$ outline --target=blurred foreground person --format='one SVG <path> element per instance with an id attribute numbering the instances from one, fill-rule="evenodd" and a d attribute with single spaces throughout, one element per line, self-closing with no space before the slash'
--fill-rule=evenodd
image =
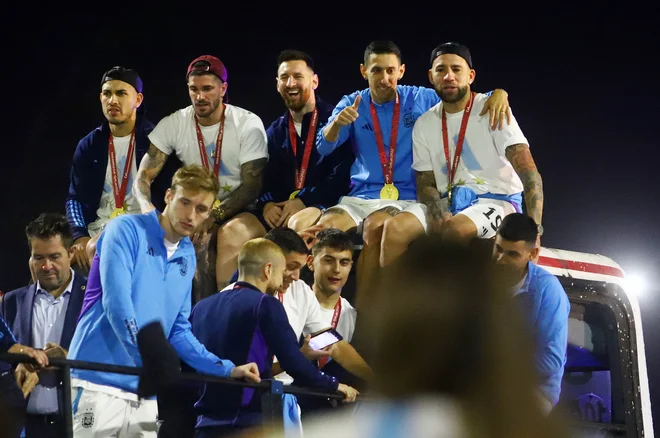
<path id="1" fill-rule="evenodd" d="M 366 320 L 365 332 L 372 336 L 375 378 L 374 393 L 366 396 L 373 402 L 362 404 L 358 411 L 349 411 L 318 417 L 303 425 L 305 438 L 340 437 L 407 437 L 552 438 L 564 436 L 557 426 L 544 417 L 536 391 L 538 383 L 534 374 L 532 348 L 526 342 L 521 315 L 517 313 L 509 292 L 497 286 L 501 283 L 494 275 L 490 261 L 491 254 L 485 246 L 462 248 L 439 243 L 436 237 L 428 236 L 414 242 L 403 256 L 370 287 L 379 288 L 380 299 L 363 316 Z M 278 436 L 273 432 L 264 436 Z"/>

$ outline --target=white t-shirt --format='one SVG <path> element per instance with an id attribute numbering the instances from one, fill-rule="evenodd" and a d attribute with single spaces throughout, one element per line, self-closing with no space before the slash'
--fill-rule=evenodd
<path id="1" fill-rule="evenodd" d="M 240 185 L 240 168 L 242 164 L 258 159 L 268 157 L 267 140 L 265 129 L 262 120 L 255 114 L 242 108 L 227 104 L 226 108 L 219 175 L 220 186 L 219 197 L 221 201 Z M 168 156 L 174 152 L 184 165 L 193 164 L 203 165 L 198 145 L 194 111 L 192 105 L 175 112 L 161 120 L 149 135 L 150 142 Z M 200 126 L 204 140 L 209 163 L 213 168 L 215 147 L 220 123 L 210 126 Z"/>
<path id="2" fill-rule="evenodd" d="M 355 329 L 356 320 L 357 316 L 357 312 L 345 298 L 340 297 L 341 303 L 341 311 L 336 330 L 342 336 L 345 341 L 350 343 Z M 334 309 L 328 309 L 320 306 L 321 314 L 326 327 L 331 327 L 334 313 Z"/>
<path id="3" fill-rule="evenodd" d="M 104 184 L 97 213 L 97 219 L 88 225 L 88 230 L 92 236 L 97 235 L 110 220 L 110 215 L 116 207 L 115 204 L 110 157 L 108 155 L 108 164 L 107 164 Z M 122 137 L 113 137 L 117 170 L 118 181 L 121 186 L 131 135 L 132 134 Z M 127 207 L 128 213 L 135 214 L 140 214 L 140 208 L 132 194 L 132 185 L 137 173 L 135 154 L 134 150 L 124 201 Z"/>
<path id="4" fill-rule="evenodd" d="M 283 296 L 283 303 L 289 322 L 298 338 L 317 332 L 330 327 L 330 322 L 326 320 L 321 307 L 312 289 L 301 279 L 293 281 Z"/>
<path id="5" fill-rule="evenodd" d="M 529 144 L 513 116 L 510 125 L 505 124 L 502 130 L 489 128 L 489 117 L 479 116 L 489 96 L 477 93 L 468 122 L 461 156 L 454 180 L 454 186 L 460 183 L 480 194 L 488 193 L 509 195 L 522 192 L 523 184 L 508 160 L 505 151 L 507 147 L 516 144 Z M 439 103 L 418 118 L 413 129 L 413 169 L 417 171 L 433 171 L 438 189 L 443 195 L 447 192 L 448 178 L 442 131 L 442 103 Z M 453 162 L 456 145 L 464 111 L 446 115 L 450 157 Z"/>
<path id="6" fill-rule="evenodd" d="M 305 335 L 315 333 L 329 327 L 332 314 L 327 322 L 325 317 L 313 291 L 303 280 L 294 280 L 282 297 L 282 302 L 290 324 L 298 340 L 303 333 Z M 233 289 L 234 282 L 223 289 L 221 293 Z M 342 315 L 345 310 L 342 309 Z M 276 293 L 275 297 L 278 297 Z"/>
<path id="7" fill-rule="evenodd" d="M 166 249 L 167 253 L 167 258 L 170 259 L 174 254 L 178 248 L 179 244 L 180 241 L 174 242 L 176 243 L 170 242 L 166 237 L 162 240 L 164 241 L 164 245 Z"/>

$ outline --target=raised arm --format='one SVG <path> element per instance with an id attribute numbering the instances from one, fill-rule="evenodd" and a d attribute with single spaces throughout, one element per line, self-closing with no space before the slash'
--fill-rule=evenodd
<path id="1" fill-rule="evenodd" d="M 480 116 L 485 115 L 488 111 L 489 115 L 489 124 L 494 131 L 498 126 L 500 131 L 505 127 L 505 121 L 510 126 L 512 119 L 512 115 L 508 98 L 508 94 L 505 90 L 497 89 L 487 94 L 489 97 L 485 103 Z"/>
<path id="2" fill-rule="evenodd" d="M 155 209 L 151 201 L 151 184 L 161 171 L 169 156 L 163 152 L 153 144 L 150 144 L 149 148 L 140 163 L 136 178 L 134 183 L 132 192 L 138 203 L 142 213 L 147 213 Z"/>
<path id="3" fill-rule="evenodd" d="M 538 171 L 530 151 L 528 145 L 524 144 L 514 144 L 506 148 L 506 156 L 523 183 L 524 189 L 524 196 L 528 216 L 534 219 L 537 224 L 541 224 L 544 198 L 542 178 Z"/>
<path id="4" fill-rule="evenodd" d="M 263 183 L 264 173 L 268 158 L 259 158 L 242 164 L 240 172 L 241 183 L 237 189 L 230 193 L 228 197 L 223 201 L 218 208 L 212 210 L 213 218 L 218 222 L 222 222 L 245 209 L 249 203 L 255 201 L 261 193 Z"/>
<path id="5" fill-rule="evenodd" d="M 349 138 L 349 126 L 356 121 L 359 116 L 358 109 L 361 101 L 361 97 L 359 93 L 354 93 L 355 97 L 351 96 L 344 96 L 335 108 L 326 126 L 317 134 L 316 145 L 318 152 L 322 155 L 327 156 Z"/>

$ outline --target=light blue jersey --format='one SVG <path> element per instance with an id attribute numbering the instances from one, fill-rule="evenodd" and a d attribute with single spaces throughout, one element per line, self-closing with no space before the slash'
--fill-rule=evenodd
<path id="1" fill-rule="evenodd" d="M 352 124 L 341 128 L 337 142 L 331 143 L 325 139 L 321 129 L 315 142 L 320 155 L 329 155 L 334 149 L 349 139 L 352 143 L 356 158 L 351 170 L 352 189 L 349 195 L 365 199 L 378 199 L 385 183 L 370 110 L 371 96 L 368 88 L 343 97 L 334 110 L 328 122 L 329 123 L 346 107 L 353 104 L 358 94 L 362 95 L 358 111 L 360 117 Z M 404 85 L 397 85 L 400 102 L 400 112 L 393 177 L 393 182 L 399 191 L 399 200 L 416 200 L 415 172 L 412 168 L 413 157 L 412 132 L 415 122 L 419 116 L 441 101 L 434 89 Z M 390 153 L 390 137 L 395 101 L 375 105 L 387 157 Z"/>
<path id="2" fill-rule="evenodd" d="M 196 259 L 192 242 L 187 237 L 180 240 L 176 252 L 168 259 L 164 241 L 165 233 L 158 220 L 158 214 L 155 210 L 149 214 L 123 215 L 111 220 L 97 242 L 97 253 L 91 266 L 87 289 L 80 318 L 68 354 L 69 359 L 129 366 L 142 366 L 137 344 L 138 329 L 154 321 L 160 322 L 166 335 L 181 359 L 200 372 L 226 377 L 235 365 L 230 361 L 222 361 L 207 350 L 192 334 L 189 319 L 191 308 L 192 279 L 196 268 Z M 70 375 L 96 384 L 110 386 L 137 394 L 138 376 L 133 376 L 73 369 Z"/>

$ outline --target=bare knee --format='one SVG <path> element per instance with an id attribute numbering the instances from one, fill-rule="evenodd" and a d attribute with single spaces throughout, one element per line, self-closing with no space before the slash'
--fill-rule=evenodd
<path id="1" fill-rule="evenodd" d="M 217 243 L 218 248 L 226 250 L 230 249 L 239 250 L 246 241 L 256 238 L 262 237 L 266 234 L 266 230 L 256 217 L 249 213 L 241 213 L 227 222 L 218 230 Z"/>
<path id="2" fill-rule="evenodd" d="M 304 230 L 314 225 L 319 219 L 321 212 L 318 208 L 314 207 L 309 207 L 300 211 L 292 216 L 288 221 L 287 226 L 297 232 Z"/>
<path id="3" fill-rule="evenodd" d="M 318 221 L 318 225 L 321 225 L 324 229 L 333 228 L 348 232 L 356 229 L 357 225 L 347 211 L 341 208 L 334 207 L 328 209 L 323 213 Z"/>
<path id="4" fill-rule="evenodd" d="M 85 247 L 86 253 L 90 261 L 94 258 L 96 251 L 96 246 L 97 240 L 95 237 L 94 239 L 90 239 L 87 243 Z"/>
<path id="5" fill-rule="evenodd" d="M 459 220 L 455 217 L 450 220 L 446 222 L 442 225 L 442 229 L 441 234 L 443 239 L 459 242 L 464 242 L 469 240 L 473 237 L 475 237 L 473 231 L 474 226 L 468 226 L 472 223 L 468 224 L 463 220 Z"/>
<path id="6" fill-rule="evenodd" d="M 417 218 L 411 213 L 403 212 L 386 221 L 383 228 L 383 243 L 385 246 L 390 245 L 406 245 L 416 238 L 424 233 L 424 228 Z"/>
<path id="7" fill-rule="evenodd" d="M 366 217 L 363 223 L 363 240 L 366 245 L 371 245 L 380 242 L 383 234 L 384 225 L 387 220 L 391 220 L 393 218 L 389 214 L 382 212 L 375 212 Z"/>

